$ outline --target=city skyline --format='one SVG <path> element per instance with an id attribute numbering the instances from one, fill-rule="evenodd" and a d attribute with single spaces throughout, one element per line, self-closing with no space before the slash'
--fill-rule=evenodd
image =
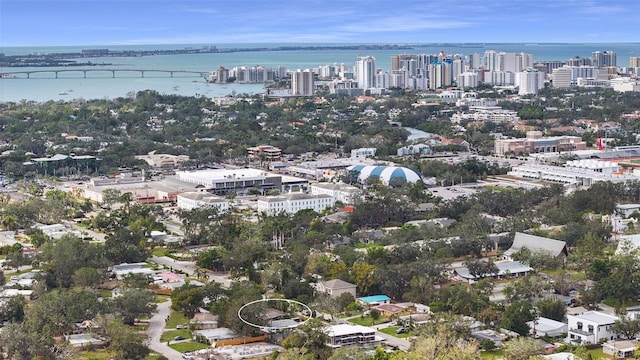
<path id="1" fill-rule="evenodd" d="M 611 43 L 639 42 L 640 30 L 637 26 L 637 15 L 640 11 L 640 3 L 635 0 L 589 1 L 574 0 L 564 1 L 541 0 L 534 6 L 527 2 L 504 0 L 484 1 L 470 0 L 463 3 L 421 2 L 402 0 L 393 2 L 352 0 L 348 1 L 321 0 L 264 2 L 243 0 L 233 2 L 155 0 L 109 1 L 89 0 L 0 0 L 0 47 L 25 46 L 108 45 L 259 43 L 426 43 L 449 42 L 544 42 Z"/>

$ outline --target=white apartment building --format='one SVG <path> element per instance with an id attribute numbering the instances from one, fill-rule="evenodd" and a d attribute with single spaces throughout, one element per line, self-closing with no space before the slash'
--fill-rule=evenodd
<path id="1" fill-rule="evenodd" d="M 597 311 L 588 311 L 578 315 L 567 315 L 568 323 L 568 334 L 567 341 L 576 344 L 596 344 L 602 339 L 610 340 L 619 339 L 619 335 L 612 332 L 611 328 L 615 321 L 619 320 L 618 316 L 612 315 Z"/>
<path id="2" fill-rule="evenodd" d="M 362 195 L 362 191 L 358 188 L 347 184 L 339 183 L 333 183 L 319 182 L 321 183 L 310 184 L 310 193 L 313 195 L 328 195 L 332 197 L 337 201 L 350 205 L 354 204 L 357 199 Z"/>
<path id="3" fill-rule="evenodd" d="M 185 192 L 177 195 L 177 204 L 178 208 L 186 210 L 192 210 L 192 209 L 204 206 L 211 206 L 216 208 L 220 213 L 225 212 L 229 210 L 229 202 L 224 198 L 210 194 L 206 192 Z"/>
<path id="4" fill-rule="evenodd" d="M 515 76 L 513 72 L 497 71 L 489 71 L 484 73 L 484 77 L 483 82 L 491 85 L 500 86 L 507 86 L 514 85 L 515 81 Z"/>
<path id="5" fill-rule="evenodd" d="M 302 70 L 298 69 L 297 71 L 291 73 L 291 95 L 296 96 L 313 96 L 314 92 L 314 74 L 312 70 L 308 69 Z"/>
<path id="6" fill-rule="evenodd" d="M 515 78 L 515 86 L 519 86 L 519 90 L 518 94 L 521 95 L 536 94 L 540 90 L 544 88 L 545 74 L 542 72 L 532 69 L 527 69 L 524 71 L 516 73 Z"/>
<path id="7" fill-rule="evenodd" d="M 362 89 L 376 88 L 376 61 L 375 57 L 371 56 L 365 56 L 358 58 L 355 64 L 355 71 L 356 79 L 358 82 L 358 87 Z"/>
<path id="8" fill-rule="evenodd" d="M 467 87 L 471 88 L 475 88 L 478 86 L 479 82 L 479 77 L 478 73 L 474 72 L 463 72 L 463 73 L 458 74 L 456 79 L 458 87 L 463 89 Z"/>
<path id="9" fill-rule="evenodd" d="M 260 213 L 265 213 L 268 215 L 274 215 L 282 212 L 290 214 L 294 214 L 302 210 L 312 210 L 319 213 L 328 207 L 332 207 L 335 203 L 335 198 L 329 195 L 323 194 L 316 195 L 300 193 L 291 193 L 287 195 L 263 197 L 258 199 L 257 204 L 257 211 Z"/>

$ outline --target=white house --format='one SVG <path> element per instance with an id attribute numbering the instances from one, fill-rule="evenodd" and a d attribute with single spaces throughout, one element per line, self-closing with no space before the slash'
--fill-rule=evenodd
<path id="1" fill-rule="evenodd" d="M 283 212 L 291 214 L 295 214 L 299 211 L 309 209 L 319 213 L 328 207 L 333 207 L 335 200 L 332 196 L 324 194 L 315 195 L 300 193 L 291 193 L 287 195 L 263 197 L 258 199 L 257 204 L 257 211 L 260 213 L 264 212 L 269 215 L 274 215 Z"/>
<path id="2" fill-rule="evenodd" d="M 313 195 L 328 195 L 333 197 L 337 201 L 339 201 L 345 204 L 354 204 L 357 199 L 362 195 L 362 190 L 354 186 L 346 184 L 340 183 L 324 183 L 315 183 L 310 185 L 310 193 Z"/>
<path id="3" fill-rule="evenodd" d="M 328 345 L 333 348 L 352 346 L 367 347 L 373 347 L 381 344 L 384 340 L 384 338 L 375 335 L 376 330 L 365 326 L 349 324 L 339 324 L 326 327 L 323 331 L 328 335 Z"/>
<path id="4" fill-rule="evenodd" d="M 626 218 L 630 216 L 635 212 L 639 212 L 640 214 L 640 204 L 619 204 L 617 205 L 616 206 L 616 212 L 620 214 L 622 216 Z"/>
<path id="5" fill-rule="evenodd" d="M 618 316 L 612 315 L 597 311 L 588 311 L 578 315 L 567 315 L 568 323 L 568 341 L 575 344 L 588 344 L 586 343 L 597 344 L 601 339 L 612 340 L 619 339 L 619 335 L 612 332 L 611 328 L 615 321 L 619 320 Z"/>

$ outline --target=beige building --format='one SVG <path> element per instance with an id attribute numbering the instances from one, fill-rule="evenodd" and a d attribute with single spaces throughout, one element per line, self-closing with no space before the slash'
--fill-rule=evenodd
<path id="1" fill-rule="evenodd" d="M 331 297 L 337 298 L 344 293 L 349 293 L 355 297 L 356 295 L 356 285 L 350 283 L 339 279 L 332 279 L 334 280 L 323 281 L 317 282 L 316 289 L 318 292 L 327 294 Z"/>
<path id="2" fill-rule="evenodd" d="M 542 137 L 542 132 L 538 131 L 528 131 L 525 138 L 507 139 L 495 139 L 494 150 L 495 154 L 504 156 L 510 154 L 516 155 L 526 153 L 542 153 L 568 151 L 586 150 L 586 142 L 582 141 L 581 137 L 575 136 Z"/>
<path id="3" fill-rule="evenodd" d="M 185 155 L 156 154 L 155 154 L 149 154 L 145 155 L 139 155 L 134 157 L 137 159 L 142 160 L 151 166 L 155 168 L 173 168 L 177 167 L 182 163 L 189 160 L 189 157 Z"/>
<path id="4" fill-rule="evenodd" d="M 281 160 L 282 153 L 281 149 L 273 146 L 267 145 L 260 145 L 253 147 L 248 147 L 247 152 L 248 158 L 254 160 L 260 160 L 262 156 L 265 162 L 270 162 L 277 161 Z"/>

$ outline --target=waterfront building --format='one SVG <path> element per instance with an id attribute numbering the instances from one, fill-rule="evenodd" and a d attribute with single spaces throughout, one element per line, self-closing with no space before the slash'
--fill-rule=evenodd
<path id="1" fill-rule="evenodd" d="M 632 68 L 636 68 L 640 67 L 640 57 L 630 57 L 629 63 L 629 67 Z"/>
<path id="2" fill-rule="evenodd" d="M 592 64 L 592 59 L 590 58 L 585 58 L 575 57 L 570 59 L 569 59 L 566 64 L 568 66 L 591 66 Z"/>
<path id="3" fill-rule="evenodd" d="M 395 70 L 399 70 L 403 68 L 410 70 L 411 67 L 416 66 L 417 68 L 417 55 L 403 54 L 399 55 L 391 55 L 391 71 Z M 415 65 L 412 65 L 412 61 L 415 61 Z"/>
<path id="4" fill-rule="evenodd" d="M 358 82 L 358 87 L 362 89 L 368 89 L 376 87 L 376 59 L 372 56 L 365 56 L 358 58 L 355 64 L 355 71 L 356 79 Z"/>
<path id="5" fill-rule="evenodd" d="M 291 95 L 298 96 L 313 96 L 314 92 L 314 75 L 313 71 L 308 69 L 304 70 L 297 69 L 299 70 L 291 73 Z"/>
<path id="6" fill-rule="evenodd" d="M 599 68 L 612 66 L 615 67 L 617 66 L 617 56 L 615 52 L 611 51 L 596 51 L 592 53 L 592 65 Z"/>
<path id="7" fill-rule="evenodd" d="M 530 68 L 523 71 L 515 74 L 515 86 L 519 87 L 518 95 L 536 94 L 539 90 L 544 88 L 545 74 L 536 70 Z"/>

